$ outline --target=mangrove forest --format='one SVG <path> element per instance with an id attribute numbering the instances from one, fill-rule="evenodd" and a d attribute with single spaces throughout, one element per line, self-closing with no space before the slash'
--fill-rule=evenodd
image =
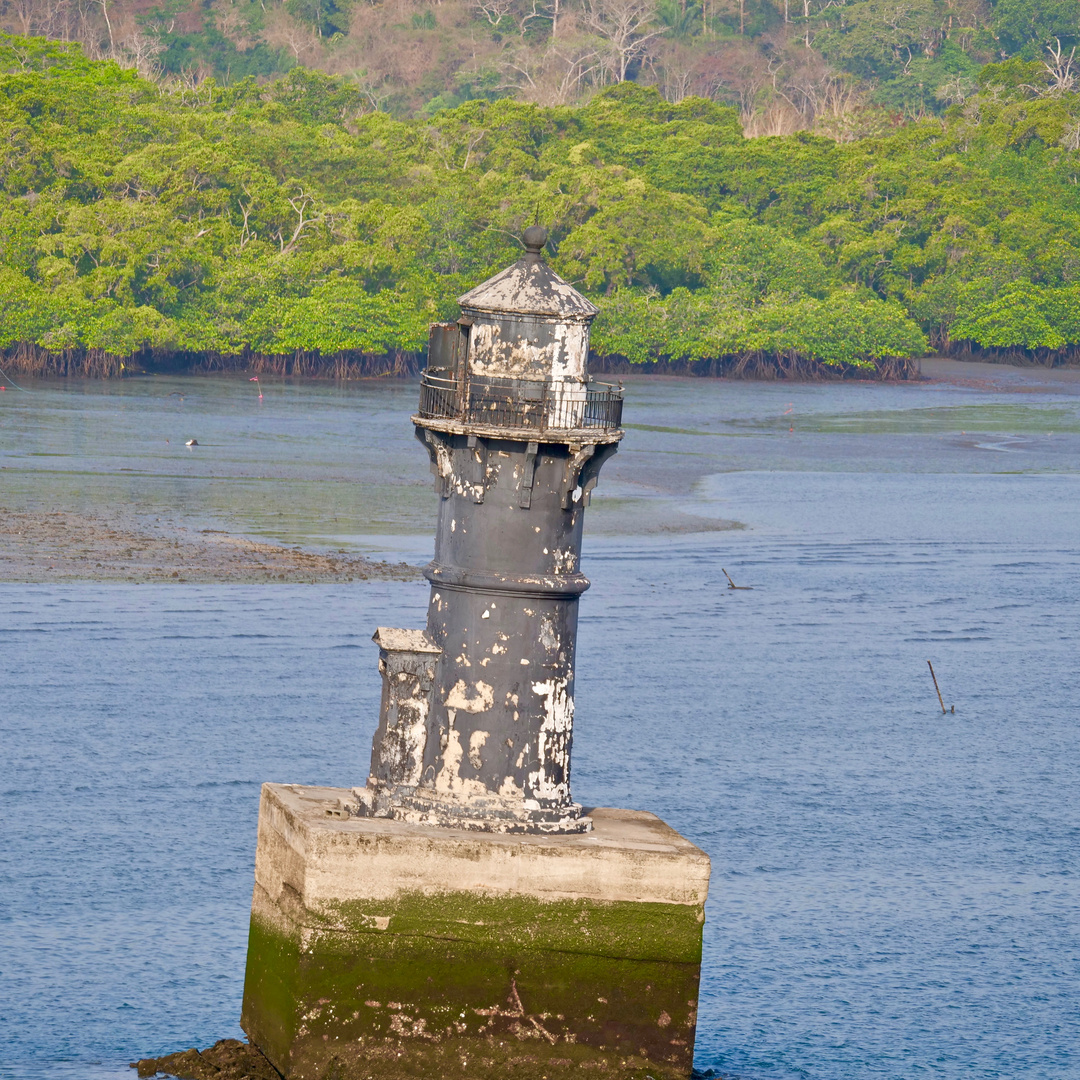
<path id="1" fill-rule="evenodd" d="M 519 256 L 522 229 L 537 219 L 549 228 L 551 265 L 600 306 L 592 341 L 599 369 L 655 368 L 759 375 L 867 372 L 904 377 L 926 351 L 1053 364 L 1075 359 L 1080 341 L 1080 92 L 1065 57 L 1019 55 L 979 68 L 962 100 L 915 120 L 896 113 L 870 131 L 748 136 L 737 107 L 694 95 L 669 102 L 657 88 L 625 80 L 599 89 L 579 105 L 543 105 L 503 95 L 398 117 L 382 110 L 358 81 L 298 66 L 277 78 L 152 80 L 112 59 L 90 59 L 80 44 L 5 35 L 0 38 L 0 362 L 6 373 L 115 375 L 140 370 L 248 370 L 352 376 L 421 366 L 429 322 L 456 315 L 455 297 Z"/>

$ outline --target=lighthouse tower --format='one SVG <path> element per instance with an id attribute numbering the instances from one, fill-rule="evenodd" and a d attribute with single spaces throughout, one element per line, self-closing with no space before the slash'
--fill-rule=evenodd
<path id="1" fill-rule="evenodd" d="M 433 326 L 415 433 L 429 451 L 439 502 L 434 559 L 425 570 L 432 591 L 426 632 L 381 629 L 376 634 L 385 689 L 367 786 L 356 793 L 371 816 L 492 831 L 583 832 L 592 826 L 570 794 L 577 602 L 589 583 L 579 569 L 584 512 L 602 466 L 621 440 L 622 391 L 590 381 L 586 369 L 589 327 L 598 310 L 543 262 L 546 231 L 536 225 L 525 231 L 526 256 L 459 299 L 463 313 L 457 323 Z"/>
<path id="2" fill-rule="evenodd" d="M 242 1026 L 286 1080 L 503 1080 L 510 1076 L 572 1080 L 587 1075 L 684 1080 L 691 1075 L 709 858 L 647 811 L 580 807 L 570 792 L 577 610 L 588 582 L 579 569 L 583 516 L 602 466 L 621 440 L 622 391 L 590 380 L 585 369 L 594 307 L 543 263 L 544 229 L 526 229 L 524 258 L 460 298 L 461 318 L 433 328 L 415 428 L 430 457 L 439 507 L 426 628 L 376 630 L 383 695 L 367 785 L 348 789 L 269 783 L 262 788 Z"/>

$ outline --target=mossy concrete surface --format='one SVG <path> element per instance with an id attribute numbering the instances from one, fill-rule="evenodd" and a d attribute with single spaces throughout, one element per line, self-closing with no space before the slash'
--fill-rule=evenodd
<path id="1" fill-rule="evenodd" d="M 254 1042 L 289 1080 L 359 1080 L 366 1077 L 480 1080 L 588 1075 L 664 1079 L 689 1076 L 692 1064 L 704 905 L 709 869 L 707 857 L 652 815 L 603 809 L 590 811 L 597 828 L 585 836 L 506 836 L 337 817 L 344 791 L 266 785 L 263 795 L 242 1025 Z"/>

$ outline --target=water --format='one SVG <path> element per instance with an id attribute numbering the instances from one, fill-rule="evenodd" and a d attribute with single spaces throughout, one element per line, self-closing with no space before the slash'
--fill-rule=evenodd
<path id="1" fill-rule="evenodd" d="M 595 584 L 582 603 L 574 790 L 582 802 L 653 809 L 713 856 L 696 1065 L 745 1080 L 903 1078 L 1080 1077 L 1079 678 L 1076 654 L 1080 592 L 1080 381 L 946 366 L 951 379 L 912 386 L 794 386 L 637 379 L 629 385 L 625 447 L 604 471 L 590 518 L 584 568 Z M 131 1075 L 126 1061 L 237 1034 L 260 781 L 353 784 L 364 776 L 380 690 L 370 635 L 375 624 L 422 626 L 427 593 L 420 583 L 379 583 L 310 586 L 9 585 L 0 588 L 0 929 L 0 1077 L 101 1079 Z M 190 379 L 62 388 L 40 384 L 0 397 L 0 491 L 7 506 L 128 507 L 126 512 L 201 522 L 285 541 L 428 557 L 434 502 L 426 460 L 406 421 L 415 386 L 266 387 L 261 407 L 243 381 Z M 925 661 L 933 659 L 950 713 L 942 716 Z M 207 447 L 198 456 L 174 444 L 192 433 Z M 721 567 L 753 591 L 727 590 Z"/>

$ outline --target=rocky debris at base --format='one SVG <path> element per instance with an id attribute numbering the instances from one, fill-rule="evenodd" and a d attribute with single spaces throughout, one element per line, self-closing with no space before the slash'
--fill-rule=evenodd
<path id="1" fill-rule="evenodd" d="M 140 1079 L 164 1076 L 180 1080 L 282 1080 L 281 1076 L 256 1046 L 234 1039 L 224 1039 L 203 1051 L 192 1049 L 156 1058 L 149 1058 L 130 1063 Z M 712 1069 L 701 1071 L 693 1069 L 692 1080 L 724 1080 L 723 1076 Z"/>
<path id="2" fill-rule="evenodd" d="M 194 530 L 169 522 L 63 511 L 46 512 L 0 508 L 0 582 L 63 582 L 81 581 L 225 583 L 327 582 L 369 579 L 388 580 L 417 580 L 421 573 L 409 564 L 375 561 L 345 552 L 321 553 L 253 541 L 212 529 Z"/>
<path id="3" fill-rule="evenodd" d="M 140 1079 L 163 1075 L 181 1080 L 281 1080 L 280 1075 L 255 1046 L 233 1039 L 225 1039 L 206 1050 L 191 1049 L 157 1058 L 149 1058 L 131 1063 Z"/>

